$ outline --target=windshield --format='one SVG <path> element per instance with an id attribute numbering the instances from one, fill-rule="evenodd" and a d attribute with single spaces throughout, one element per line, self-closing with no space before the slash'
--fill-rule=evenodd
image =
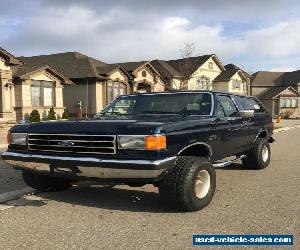
<path id="1" fill-rule="evenodd" d="M 113 102 L 104 109 L 100 114 L 103 115 L 126 115 L 139 116 L 162 115 L 211 115 L 212 107 L 212 97 L 210 93 L 166 93 L 164 94 L 152 94 L 138 95 L 120 96 Z"/>

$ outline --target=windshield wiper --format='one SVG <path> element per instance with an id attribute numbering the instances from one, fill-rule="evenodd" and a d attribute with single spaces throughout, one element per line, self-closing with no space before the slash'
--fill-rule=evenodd
<path id="1" fill-rule="evenodd" d="M 182 116 L 182 114 L 177 113 L 173 112 L 157 111 L 143 111 L 142 113 L 135 115 L 138 116 L 144 116 L 159 115 L 173 115 Z"/>
<path id="2" fill-rule="evenodd" d="M 100 113 L 100 115 L 116 115 L 125 116 L 129 116 L 133 114 L 128 113 L 124 113 L 113 111 L 114 112 Z"/>

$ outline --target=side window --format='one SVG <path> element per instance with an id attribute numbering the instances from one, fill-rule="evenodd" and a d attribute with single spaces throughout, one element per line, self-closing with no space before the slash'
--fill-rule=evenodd
<path id="1" fill-rule="evenodd" d="M 218 100 L 217 105 L 216 115 L 218 118 L 222 118 L 226 117 L 226 116 L 222 107 L 219 101 Z"/>
<path id="2" fill-rule="evenodd" d="M 263 106 L 253 98 L 249 97 L 240 97 L 239 100 L 240 105 L 241 105 L 244 110 L 254 110 L 255 113 L 264 112 L 265 112 L 265 110 Z"/>
<path id="3" fill-rule="evenodd" d="M 237 108 L 232 100 L 229 96 L 221 95 L 216 98 L 218 98 L 218 102 L 223 110 L 225 114 L 226 117 L 234 117 L 238 116 L 238 112 Z"/>

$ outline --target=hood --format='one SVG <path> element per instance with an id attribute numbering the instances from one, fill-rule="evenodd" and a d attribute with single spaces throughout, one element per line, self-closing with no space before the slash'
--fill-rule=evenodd
<path id="1" fill-rule="evenodd" d="M 51 121 L 34 123 L 27 125 L 17 125 L 10 130 L 13 132 L 44 133 L 63 134 L 75 134 L 79 133 L 84 134 L 101 134 L 105 135 L 124 134 L 153 134 L 172 130 L 186 125 L 187 120 L 193 120 L 199 124 L 199 118 L 175 116 L 148 116 L 146 117 L 126 117 L 101 117 L 97 119 L 70 121 Z M 204 124 L 208 118 L 202 117 L 200 119 Z"/>
<path id="2" fill-rule="evenodd" d="M 28 129 L 28 133 L 48 133 L 65 134 L 69 133 L 98 134 L 143 134 L 147 133 L 151 134 L 159 132 L 158 129 L 167 123 L 179 121 L 179 119 L 182 120 L 182 117 L 147 117 L 143 118 L 135 119 L 129 117 L 125 118 L 119 117 L 104 117 L 102 118 L 85 120 L 71 121 L 53 121 L 34 123 L 29 125 Z"/>

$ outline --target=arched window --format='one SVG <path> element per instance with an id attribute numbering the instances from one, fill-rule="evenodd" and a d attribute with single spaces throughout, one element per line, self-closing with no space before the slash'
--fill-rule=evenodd
<path id="1" fill-rule="evenodd" d="M 123 95 L 127 94 L 127 87 L 125 83 L 114 81 L 116 82 L 109 82 L 108 85 L 108 103 L 112 102 L 114 99 L 120 95 Z"/>
<path id="2" fill-rule="evenodd" d="M 147 74 L 146 70 L 143 70 L 142 73 L 142 77 L 146 77 L 147 75 Z"/>

